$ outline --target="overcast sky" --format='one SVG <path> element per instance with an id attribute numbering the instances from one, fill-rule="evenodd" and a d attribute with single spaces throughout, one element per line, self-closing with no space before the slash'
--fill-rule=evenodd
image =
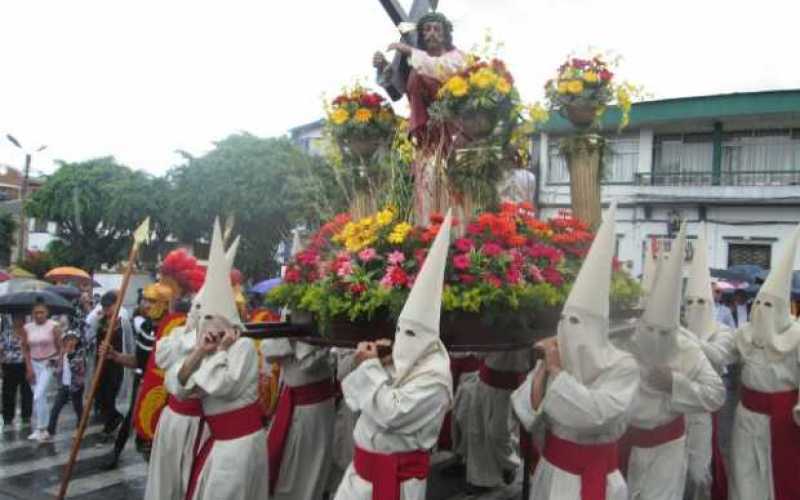
<path id="1" fill-rule="evenodd" d="M 377 0 L 308 0 L 210 1 L 6 0 L 0 12 L 0 133 L 11 133 L 32 149 L 44 143 L 49 148 L 34 159 L 34 172 L 53 172 L 55 158 L 73 161 L 111 154 L 129 166 L 159 175 L 178 162 L 176 148 L 202 155 L 217 140 L 242 129 L 261 136 L 283 135 L 290 128 L 319 118 L 323 93 L 329 95 L 359 77 L 371 82 L 370 55 L 398 38 L 395 30 Z M 542 86 L 567 53 L 593 46 L 624 55 L 620 76 L 644 85 L 656 98 L 771 89 L 800 88 L 800 64 L 797 37 L 800 2 L 793 0 L 671 0 L 666 2 L 621 0 L 440 0 L 440 10 L 454 20 L 456 45 L 465 50 L 480 42 L 487 27 L 506 44 L 500 55 L 506 59 L 526 101 L 542 99 Z M 0 163 L 22 165 L 22 153 L 5 141 L 0 141 Z"/>

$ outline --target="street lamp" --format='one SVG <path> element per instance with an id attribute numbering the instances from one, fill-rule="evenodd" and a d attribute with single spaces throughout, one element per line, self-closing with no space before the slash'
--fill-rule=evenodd
<path id="1" fill-rule="evenodd" d="M 23 259 L 26 246 L 27 232 L 27 219 L 25 213 L 25 203 L 27 195 L 30 168 L 31 164 L 32 153 L 24 148 L 18 140 L 10 134 L 7 134 L 6 137 L 13 145 L 25 152 L 25 164 L 22 184 L 20 190 L 20 237 L 17 243 L 18 247 L 17 258 L 19 262 Z M 37 153 L 46 149 L 47 145 L 41 145 L 33 152 Z"/>

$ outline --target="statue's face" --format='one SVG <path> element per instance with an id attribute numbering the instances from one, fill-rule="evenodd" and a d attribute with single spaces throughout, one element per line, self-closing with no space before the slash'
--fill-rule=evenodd
<path id="1" fill-rule="evenodd" d="M 425 45 L 428 50 L 439 50 L 444 47 L 445 35 L 445 28 L 441 22 L 433 21 L 431 22 L 426 22 L 422 27 L 422 35 Z"/>

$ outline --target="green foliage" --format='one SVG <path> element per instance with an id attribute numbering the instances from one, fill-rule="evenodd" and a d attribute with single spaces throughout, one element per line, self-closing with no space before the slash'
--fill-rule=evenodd
<path id="1" fill-rule="evenodd" d="M 58 236 L 65 244 L 62 257 L 69 259 L 65 263 L 86 269 L 91 272 L 105 264 L 114 265 L 124 258 L 130 245 L 130 234 L 146 216 L 155 214 L 159 211 L 154 196 L 154 178 L 140 171 L 134 171 L 120 164 L 112 157 L 104 157 L 75 163 L 61 162 L 59 168 L 31 198 L 26 209 L 31 216 L 58 224 Z"/>
<path id="2" fill-rule="evenodd" d="M 186 164 L 171 169 L 168 176 L 173 192 L 168 210 L 168 225 L 175 236 L 184 243 L 209 238 L 214 217 L 235 217 L 234 234 L 240 234 L 242 239 L 236 264 L 246 276 L 256 279 L 273 274 L 278 270 L 274 258 L 278 245 L 298 221 L 306 221 L 314 224 L 332 215 L 337 208 L 338 201 L 332 190 L 331 175 L 325 171 L 321 161 L 304 153 L 285 138 L 260 138 L 248 133 L 240 133 L 228 137 L 216 143 L 214 149 L 205 155 L 196 158 L 188 156 Z"/>
<path id="3" fill-rule="evenodd" d="M 12 214 L 8 213 L 0 213 L 0 264 L 6 265 L 10 264 L 11 254 L 12 249 L 15 242 L 15 236 L 17 229 L 17 224 Z"/>

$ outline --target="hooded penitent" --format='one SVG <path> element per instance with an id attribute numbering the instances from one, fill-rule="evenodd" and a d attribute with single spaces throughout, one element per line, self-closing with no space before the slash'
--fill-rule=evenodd
<path id="1" fill-rule="evenodd" d="M 775 354 L 783 355 L 797 348 L 800 343 L 800 324 L 791 317 L 790 303 L 791 285 L 795 258 L 800 240 L 800 224 L 789 239 L 781 259 L 772 268 L 766 280 L 760 289 L 753 304 L 751 314 L 751 321 L 743 327 L 737 336 L 737 345 L 741 351 L 745 352 L 753 348 L 764 348 Z"/>
<path id="2" fill-rule="evenodd" d="M 223 247 L 222 235 L 218 220 L 215 221 L 211 243 L 205 282 L 203 286 L 202 293 L 198 293 L 200 299 L 197 303 L 199 307 L 200 325 L 201 329 L 204 321 L 208 319 L 220 320 L 242 329 L 242 325 L 236 305 L 230 276 L 231 268 L 231 263 Z"/>
<path id="3" fill-rule="evenodd" d="M 565 370 L 583 384 L 588 384 L 624 354 L 613 346 L 608 337 L 610 309 L 610 287 L 616 236 L 615 227 L 616 201 L 609 209 L 603 222 L 599 228 L 571 290 L 563 309 L 562 318 L 558 325 L 557 337 L 560 356 Z"/>
<path id="4" fill-rule="evenodd" d="M 707 340 L 718 328 L 715 318 L 715 306 L 712 292 L 710 271 L 707 262 L 707 246 L 705 236 L 705 224 L 701 224 L 699 228 L 689 275 L 686 294 L 686 306 L 685 311 L 687 328 L 701 340 Z"/>
<path id="5" fill-rule="evenodd" d="M 658 262 L 658 258 L 653 247 L 655 245 L 655 241 L 648 241 L 646 244 L 643 266 L 641 288 L 642 286 L 642 302 L 643 304 L 651 289 L 656 277 Z"/>
<path id="6" fill-rule="evenodd" d="M 682 273 L 686 239 L 686 227 L 684 222 L 678 235 L 672 243 L 672 247 L 666 259 L 662 262 L 644 311 L 637 324 L 634 338 L 637 348 L 637 355 L 642 363 L 653 366 L 665 366 L 678 354 L 678 343 L 681 295 L 683 278 Z"/>
<path id="7" fill-rule="evenodd" d="M 203 284 L 193 298 L 191 304 L 187 319 L 185 330 L 190 331 L 199 324 L 200 312 L 201 302 L 202 304 L 205 285 Z M 226 257 L 232 269 L 237 254 L 240 242 L 240 238 L 238 235 L 226 252 Z M 218 220 L 215 220 L 215 224 L 218 224 Z"/>
<path id="8" fill-rule="evenodd" d="M 440 316 L 444 276 L 447 260 L 450 239 L 451 215 L 449 211 L 431 247 L 406 301 L 398 319 L 392 355 L 395 369 L 395 385 L 401 385 L 403 381 L 411 376 L 416 364 L 430 355 L 438 353 L 443 361 L 442 368 L 449 377 L 449 358 L 440 338 Z"/>

